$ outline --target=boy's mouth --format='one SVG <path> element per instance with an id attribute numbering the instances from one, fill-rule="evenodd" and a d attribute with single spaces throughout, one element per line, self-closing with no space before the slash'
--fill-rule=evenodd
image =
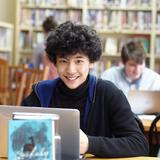
<path id="1" fill-rule="evenodd" d="M 80 77 L 78 76 L 71 77 L 69 76 L 65 76 L 65 78 L 72 81 L 78 79 Z"/>

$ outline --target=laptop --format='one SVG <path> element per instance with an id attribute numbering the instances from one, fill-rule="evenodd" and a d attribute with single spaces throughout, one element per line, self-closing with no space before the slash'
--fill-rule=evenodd
<path id="1" fill-rule="evenodd" d="M 130 90 L 128 94 L 128 100 L 131 106 L 132 111 L 136 114 L 151 114 L 160 113 L 160 91 L 153 91 L 137 90 Z"/>
<path id="2" fill-rule="evenodd" d="M 79 156 L 79 123 L 80 125 L 79 118 L 79 111 L 75 109 L 68 109 L 56 108 L 52 108 L 32 107 L 27 107 L 7 106 L 0 106 L 0 143 L 2 143 L 4 143 L 3 147 L 3 148 L 0 149 L 0 153 L 1 151 L 2 153 L 0 156 L 6 157 L 4 156 L 4 152 L 1 150 L 5 149 L 7 150 L 7 145 L 8 135 L 7 137 L 8 129 L 5 133 L 5 130 L 9 128 L 5 127 L 4 128 L 5 124 L 8 125 L 8 120 L 12 119 L 12 114 L 15 112 L 23 112 L 42 113 L 49 113 L 58 114 L 60 118 L 59 121 L 59 131 L 61 138 L 61 148 L 62 158 L 60 159 L 67 160 L 75 160 L 80 159 Z M 5 118 L 7 122 L 4 123 L 5 122 L 2 122 Z M 2 146 L 2 144 L 0 146 L 1 148 Z M 1 124 L 3 123 L 3 126 Z M 6 145 L 5 148 L 4 145 L 5 145 Z"/>

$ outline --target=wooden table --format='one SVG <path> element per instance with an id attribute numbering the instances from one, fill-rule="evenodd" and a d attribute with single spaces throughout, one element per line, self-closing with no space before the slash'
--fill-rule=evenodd
<path id="1" fill-rule="evenodd" d="M 142 119 L 141 119 L 144 126 L 145 133 L 146 132 L 148 132 L 152 122 L 152 120 Z M 157 125 L 158 131 L 160 131 L 160 121 L 156 123 L 158 124 Z"/>
<path id="2" fill-rule="evenodd" d="M 86 158 L 86 160 L 160 160 L 160 157 L 139 157 L 125 158 L 99 158 L 89 157 L 91 158 Z M 4 158 L 0 158 L 0 160 L 8 160 Z"/>
<path id="3" fill-rule="evenodd" d="M 148 115 L 150 116 L 147 115 L 146 117 L 141 116 L 138 117 L 141 119 L 141 120 L 143 124 L 146 138 L 148 139 L 148 133 L 152 122 L 155 117 L 153 117 L 151 118 L 152 115 Z M 158 121 L 157 124 L 157 128 L 160 133 L 160 121 Z M 147 117 L 148 116 L 148 119 Z"/>
<path id="4" fill-rule="evenodd" d="M 97 158 L 91 155 L 87 155 L 87 156 L 86 160 L 160 160 L 160 157 L 139 157 L 125 158 Z M 144 127 L 146 134 L 149 130 L 149 128 L 152 122 L 152 120 L 148 119 L 149 120 L 145 119 L 141 119 L 144 126 Z M 158 129 L 160 132 L 160 122 L 158 122 Z M 8 160 L 5 158 L 0 158 L 0 160 Z"/>
<path id="5" fill-rule="evenodd" d="M 138 157 L 124 158 L 97 158 L 93 156 L 90 155 L 85 159 L 90 160 L 160 160 L 160 157 Z M 146 132 L 146 137 L 148 137 L 148 132 L 151 125 L 152 121 L 151 119 L 143 119 L 139 118 L 141 119 L 144 126 L 145 134 Z M 158 127 L 159 132 L 160 130 L 160 122 L 157 123 Z"/>
<path id="6" fill-rule="evenodd" d="M 160 160 L 160 157 L 133 157 L 131 158 L 87 158 L 87 160 Z"/>
<path id="7" fill-rule="evenodd" d="M 122 158 L 97 158 L 93 156 L 95 155 L 87 154 L 85 155 L 86 159 L 87 160 L 160 160 L 160 157 L 152 157 L 144 156 L 136 157 Z"/>

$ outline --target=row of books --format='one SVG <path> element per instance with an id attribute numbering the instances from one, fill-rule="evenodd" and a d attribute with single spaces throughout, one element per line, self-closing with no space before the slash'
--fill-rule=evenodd
<path id="1" fill-rule="evenodd" d="M 24 49 L 32 49 L 33 47 L 32 43 L 33 45 L 34 43 L 32 41 L 32 36 L 31 32 L 20 32 L 19 39 L 19 48 Z"/>
<path id="2" fill-rule="evenodd" d="M 88 25 L 92 26 L 98 29 L 102 28 L 117 29 L 131 29 L 142 30 L 147 29 L 145 30 L 151 29 L 152 18 L 151 17 L 151 12 L 143 11 L 120 11 L 122 12 L 116 11 L 115 11 L 97 10 L 89 10 L 87 14 L 87 21 Z"/>
<path id="3" fill-rule="evenodd" d="M 105 70 L 115 66 L 119 66 L 123 64 L 122 63 L 119 56 L 119 58 L 108 59 L 101 57 L 103 58 L 99 61 L 95 63 L 94 67 L 90 72 L 97 77 L 100 77 L 102 72 L 106 71 Z"/>
<path id="4" fill-rule="evenodd" d="M 146 55 L 147 54 L 149 53 L 150 49 L 149 50 L 150 46 L 150 42 L 149 37 L 145 36 L 137 36 L 121 37 L 109 36 L 106 38 L 102 38 L 101 41 L 102 39 L 103 54 L 106 55 L 117 55 L 118 52 L 120 54 L 122 48 L 126 43 L 134 40 L 135 41 L 139 41 L 144 47 Z"/>
<path id="5" fill-rule="evenodd" d="M 137 29 L 142 30 L 147 29 L 145 30 L 151 29 L 152 17 L 152 15 L 150 11 L 120 11 L 116 10 L 116 11 L 113 10 L 89 9 L 87 13 L 86 23 L 87 21 L 88 25 L 90 25 L 98 29 L 104 28 L 119 29 Z M 59 10 L 53 9 L 46 9 L 30 8 L 28 9 L 26 8 L 21 9 L 20 24 L 26 26 L 40 26 L 45 18 L 50 15 L 54 16 L 55 20 L 60 24 L 67 20 L 70 20 L 74 22 L 78 22 L 81 23 L 82 21 L 82 10 L 76 9 L 72 10 L 71 7 L 68 11 L 68 9 L 57 9 Z M 157 13 L 157 28 L 159 25 L 159 13 Z M 118 16 L 118 21 L 117 19 Z"/>
<path id="6" fill-rule="evenodd" d="M 22 49 L 31 49 L 35 48 L 38 43 L 42 43 L 44 40 L 45 39 L 44 36 L 43 32 L 29 32 L 23 31 L 25 32 L 20 32 L 19 43 L 19 47 Z"/>
<path id="7" fill-rule="evenodd" d="M 160 13 L 158 11 L 156 19 L 156 29 L 159 30 L 160 30 Z"/>
<path id="8" fill-rule="evenodd" d="M 33 48 L 35 48 L 38 43 L 42 43 L 43 42 L 45 38 L 43 32 L 33 32 L 32 45 Z"/>
<path id="9" fill-rule="evenodd" d="M 139 30 L 147 29 L 151 29 L 152 18 L 151 17 L 151 12 L 147 12 L 139 11 L 137 12 L 130 11 L 126 12 L 122 12 L 121 20 L 122 26 L 122 28 L 127 29 L 141 29 Z"/>
<path id="10" fill-rule="evenodd" d="M 107 0 L 105 1 L 107 5 L 112 6 L 122 7 L 126 7 L 131 6 L 131 7 L 136 6 L 150 6 L 151 5 L 151 1 L 149 0 Z"/>
<path id="11" fill-rule="evenodd" d="M 149 53 L 150 49 L 150 37 L 148 36 L 137 36 L 133 35 L 131 36 L 124 36 L 119 37 L 113 36 L 101 37 L 102 45 L 103 50 L 104 54 L 109 55 L 115 55 L 121 51 L 123 45 L 130 41 L 134 40 L 136 41 L 140 41 L 143 45 L 146 53 Z M 44 40 L 44 36 L 42 32 L 33 32 L 31 35 L 31 32 L 21 32 L 20 35 L 19 47 L 23 49 L 33 49 L 36 45 L 38 43 L 42 42 Z M 160 38 L 157 37 L 157 39 L 156 46 L 158 47 L 160 43 Z M 159 53 L 159 51 L 156 52 Z"/>
<path id="12" fill-rule="evenodd" d="M 151 4 L 150 5 L 150 0 L 88 0 L 88 5 L 91 6 L 104 6 L 102 5 L 111 6 L 126 7 L 129 6 L 150 6 Z M 83 0 L 66 0 L 68 1 L 62 0 L 22 0 L 23 5 L 24 4 L 33 5 L 41 6 L 39 5 L 61 5 L 78 6 L 82 6 L 83 2 Z"/>
<path id="13" fill-rule="evenodd" d="M 58 6 L 62 5 L 77 6 L 82 6 L 83 0 L 66 0 L 68 1 L 64 0 L 23 0 L 20 2 L 24 5 L 30 5 L 41 6 L 58 5 Z"/>
<path id="14" fill-rule="evenodd" d="M 124 36 L 119 37 L 113 36 L 101 37 L 102 47 L 102 49 L 104 53 L 104 55 L 115 55 L 121 51 L 123 45 L 130 41 L 134 40 L 136 41 L 140 41 L 143 45 L 146 53 L 147 55 L 150 51 L 150 37 L 148 36 L 137 36 L 133 35 L 131 36 Z M 42 32 L 33 32 L 31 35 L 31 32 L 21 32 L 20 35 L 19 47 L 23 49 L 31 49 L 35 48 L 36 44 L 41 42 L 44 40 L 44 36 Z M 160 38 L 158 37 L 157 36 L 156 43 L 156 51 L 157 55 L 159 53 L 160 55 L 160 49 L 158 48 L 160 43 Z"/>
<path id="15" fill-rule="evenodd" d="M 12 46 L 12 31 L 11 30 L 6 28 L 0 27 L 0 48 L 4 48 L 11 49 L 10 47 Z"/>
<path id="16" fill-rule="evenodd" d="M 74 22 L 81 22 L 82 20 L 82 11 L 80 10 L 61 10 L 45 9 L 23 9 L 21 10 L 20 19 L 20 25 L 23 26 L 32 26 L 37 27 L 41 26 L 41 25 L 45 18 L 49 16 L 53 16 L 55 19 L 59 24 L 64 22 L 68 20 L 70 20 Z"/>
<path id="17" fill-rule="evenodd" d="M 156 42 L 155 49 L 155 54 L 158 56 L 160 56 L 160 36 L 157 36 L 156 39 L 155 44 Z"/>
<path id="18" fill-rule="evenodd" d="M 91 73 L 98 77 L 100 77 L 103 72 L 108 69 L 112 67 L 119 66 L 123 66 L 123 64 L 121 60 L 121 56 L 119 54 L 119 57 L 112 57 L 108 58 L 102 57 L 100 61 L 96 62 L 95 66 L 94 67 L 91 71 Z M 156 62 L 155 71 L 158 73 L 160 73 L 160 65 L 157 63 Z M 150 65 L 150 60 L 148 59 L 146 59 L 146 66 L 149 67 Z"/>

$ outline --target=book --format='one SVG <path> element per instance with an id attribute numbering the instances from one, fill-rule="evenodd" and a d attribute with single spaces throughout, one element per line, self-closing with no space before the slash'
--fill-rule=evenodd
<path id="1" fill-rule="evenodd" d="M 15 112 L 13 115 L 13 120 L 9 120 L 8 137 L 8 159 L 11 160 L 25 159 L 30 160 L 38 159 L 41 160 L 54 160 L 56 159 L 55 138 L 56 134 L 55 133 L 55 120 L 57 120 L 58 115 L 50 114 L 33 113 L 29 113 Z"/>
<path id="2" fill-rule="evenodd" d="M 118 42 L 117 38 L 112 37 L 108 37 L 106 38 L 105 49 L 105 54 L 108 55 L 116 55 L 118 50 Z"/>
<path id="3" fill-rule="evenodd" d="M 36 160 L 34 159 L 43 160 L 55 160 L 55 124 L 53 120 L 49 119 L 41 119 L 43 120 L 37 119 L 28 119 L 26 120 L 10 120 L 9 123 L 8 142 L 8 159 L 11 160 L 26 160 L 24 159 L 31 160 Z"/>

